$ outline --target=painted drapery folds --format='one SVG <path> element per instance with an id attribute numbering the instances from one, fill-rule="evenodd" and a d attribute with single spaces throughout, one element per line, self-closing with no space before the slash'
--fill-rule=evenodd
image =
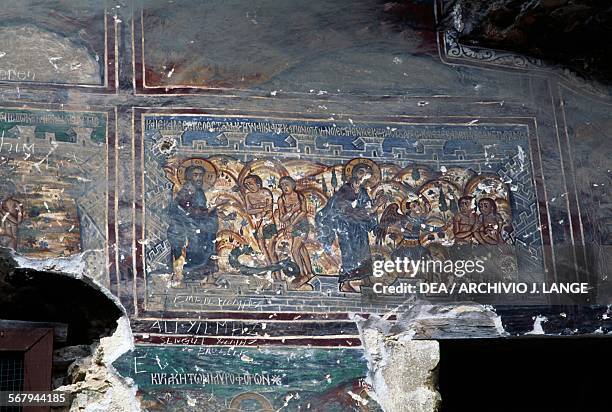
<path id="1" fill-rule="evenodd" d="M 183 162 L 177 174 L 173 176 L 176 180 L 173 186 L 177 191 L 170 204 L 168 210 L 170 219 L 168 229 L 168 239 L 170 243 L 173 259 L 173 266 L 179 279 L 183 270 L 190 272 L 200 272 L 204 275 L 215 271 L 215 263 L 212 258 L 215 251 L 215 240 L 219 225 L 216 206 L 208 207 L 205 191 L 213 188 L 217 178 L 217 172 L 214 165 L 202 159 L 188 159 Z"/>
<path id="2" fill-rule="evenodd" d="M 196 115 L 148 115 L 142 118 L 146 175 L 144 188 L 146 248 L 144 266 L 148 290 L 147 310 L 223 309 L 205 297 L 261 299 L 265 295 L 314 296 L 329 302 L 326 309 L 308 305 L 307 300 L 285 301 L 280 310 L 306 311 L 329 310 L 342 312 L 359 306 L 373 283 L 372 266 L 375 260 L 484 258 L 487 269 L 493 269 L 507 281 L 543 272 L 542 241 L 538 221 L 528 125 L 521 124 L 500 124 L 493 119 L 472 126 L 464 123 L 364 122 L 335 122 Z M 390 273 L 385 280 L 388 284 L 410 281 L 411 276 Z M 256 305 L 258 310 L 280 306 L 265 300 Z M 193 289 L 200 298 L 185 292 Z"/>

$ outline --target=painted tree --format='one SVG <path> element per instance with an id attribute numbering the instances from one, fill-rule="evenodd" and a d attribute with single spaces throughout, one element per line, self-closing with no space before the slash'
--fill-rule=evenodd
<path id="1" fill-rule="evenodd" d="M 455 196 L 452 196 L 452 198 L 450 204 L 450 211 L 454 214 L 456 214 L 459 210 L 457 200 Z"/>
<path id="2" fill-rule="evenodd" d="M 416 183 L 421 177 L 420 171 L 419 171 L 418 167 L 414 167 L 412 170 L 411 176 L 413 181 Z"/>
<path id="3" fill-rule="evenodd" d="M 338 180 L 336 175 L 335 168 L 332 168 L 331 184 L 332 184 L 334 192 L 336 191 L 338 184 Z"/>

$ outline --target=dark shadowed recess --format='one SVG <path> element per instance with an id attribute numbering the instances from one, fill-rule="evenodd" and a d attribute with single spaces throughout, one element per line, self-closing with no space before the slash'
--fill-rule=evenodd
<path id="1" fill-rule="evenodd" d="M 585 77 L 594 79 L 608 84 L 612 83 L 612 43 L 609 38 L 612 27 L 612 3 L 608 0 L 544 0 L 536 1 L 514 0 L 451 0 L 444 2 L 442 19 L 444 28 L 458 29 L 460 41 L 465 44 L 508 50 L 541 58 L 568 68 Z"/>
<path id="2" fill-rule="evenodd" d="M 603 305 L 580 306 L 576 305 L 525 306 L 501 306 L 495 305 L 494 310 L 500 317 L 504 331 L 511 336 L 522 336 L 533 331 L 535 318 L 539 316 L 543 319 L 541 326 L 544 334 L 555 336 L 576 336 L 597 333 L 606 334 L 612 331 L 612 319 L 608 315 L 608 307 Z"/>
<path id="3" fill-rule="evenodd" d="M 121 309 L 94 284 L 86 279 L 78 279 L 55 272 L 45 272 L 19 268 L 4 248 L 0 250 L 0 319 L 36 322 L 53 322 L 67 325 L 67 335 L 66 346 L 79 345 L 88 345 L 101 338 L 113 333 L 117 325 L 116 320 L 122 316 Z"/>
<path id="4" fill-rule="evenodd" d="M 440 342 L 441 351 L 439 387 L 443 401 L 442 412 L 484 411 L 489 412 L 597 412 L 610 410 L 610 386 L 607 374 L 612 366 L 612 358 L 610 354 L 611 340 L 603 338 L 546 338 L 484 339 L 445 340 Z"/>

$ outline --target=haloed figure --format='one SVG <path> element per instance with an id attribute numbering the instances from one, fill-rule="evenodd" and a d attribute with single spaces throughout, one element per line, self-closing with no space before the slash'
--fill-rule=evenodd
<path id="1" fill-rule="evenodd" d="M 337 237 L 341 255 L 341 269 L 339 278 L 340 290 L 344 292 L 359 292 L 363 281 L 372 273 L 372 259 L 368 234 L 375 229 L 377 222 L 375 212 L 377 207 L 388 200 L 385 196 L 381 196 L 374 205 L 366 189 L 367 182 L 372 177 L 373 171 L 371 166 L 365 163 L 360 163 L 353 168 L 349 179 L 328 201 L 324 208 L 319 211 L 316 217 L 316 226 L 319 233 L 319 240 L 328 251 Z"/>
<path id="2" fill-rule="evenodd" d="M 291 246 L 291 254 L 293 259 L 300 269 L 300 273 L 299 277 L 293 280 L 291 284 L 292 288 L 300 288 L 306 286 L 306 284 L 314 275 L 310 258 L 305 243 L 305 241 L 309 233 L 310 227 L 307 216 L 307 206 L 306 199 L 303 194 L 296 190 L 296 183 L 294 179 L 288 176 L 280 178 L 279 185 L 283 194 L 278 198 L 278 206 L 281 230 L 278 236 L 286 235 L 290 238 Z M 273 240 L 272 244 L 277 243 Z"/>
<path id="3" fill-rule="evenodd" d="M 185 172 L 185 183 L 176 195 L 170 206 L 169 213 L 170 220 L 168 230 L 168 239 L 171 245 L 173 259 L 185 258 L 184 268 L 190 277 L 203 278 L 219 270 L 213 257 L 216 251 L 215 242 L 218 229 L 217 206 L 209 207 L 205 193 L 210 187 L 206 182 L 214 181 L 215 177 L 208 174 L 215 173 L 198 166 L 189 166 Z"/>

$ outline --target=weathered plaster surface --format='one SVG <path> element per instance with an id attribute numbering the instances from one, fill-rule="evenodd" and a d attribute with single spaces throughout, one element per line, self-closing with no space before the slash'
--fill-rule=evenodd
<path id="1" fill-rule="evenodd" d="M 0 51 L 3 55 L 0 59 L 0 80 L 59 83 L 68 84 L 72 83 L 91 84 L 101 84 L 100 65 L 83 44 L 77 44 L 57 34 L 32 25 L 23 26 L 6 26 L 0 28 Z"/>
<path id="2" fill-rule="evenodd" d="M 131 379 L 126 379 L 118 375 L 112 366 L 112 362 L 124 353 L 133 348 L 133 339 L 128 319 L 124 316 L 117 321 L 117 329 L 113 335 L 101 339 L 99 344 L 92 346 L 92 355 L 73 364 L 69 370 L 69 376 L 75 380 L 72 384 L 61 386 L 56 390 L 69 392 L 74 398 L 68 411 L 104 412 L 108 411 L 127 412 L 140 411 L 140 404 L 136 396 L 137 388 Z"/>
<path id="3" fill-rule="evenodd" d="M 435 339 L 443 336 L 447 338 L 469 336 L 485 338 L 501 337 L 507 335 L 502 326 L 500 317 L 489 307 L 465 304 L 453 306 L 417 305 L 409 306 L 398 313 L 393 312 L 381 317 L 373 315 L 368 318 L 355 317 L 368 362 L 368 381 L 373 387 L 375 398 L 385 411 L 420 411 L 435 412 L 440 408 L 441 397 L 436 387 L 440 355 L 438 343 Z M 388 321 L 391 315 L 398 317 L 394 322 Z"/>
<path id="4" fill-rule="evenodd" d="M 166 1 L 151 2 L 144 23 L 140 8 L 127 2 L 105 9 L 101 2 L 85 10 L 52 14 L 43 1 L 33 4 L 33 21 L 52 29 L 7 25 L 0 29 L 0 99 L 11 110 L 76 112 L 101 107 L 116 118 L 104 126 L 106 137 L 89 146 L 91 131 L 75 130 L 78 139 L 85 137 L 86 149 L 78 150 L 68 142 L 58 151 L 69 154 L 60 160 L 93 167 L 90 152 L 100 160 L 90 177 L 100 180 L 87 194 L 92 230 L 81 232 L 82 248 L 69 257 L 35 258 L 18 253 L 11 255 L 21 268 L 63 273 L 96 287 L 125 311 L 113 336 L 102 340 L 89 359 L 76 362 L 69 372 L 73 382 L 63 388 L 77 394 L 71 410 L 130 411 L 139 409 L 135 384 L 117 374 L 111 365 L 121 354 L 129 367 L 134 342 L 163 344 L 136 348 L 152 355 L 162 349 L 198 353 L 217 348 L 284 346 L 299 341 L 291 350 L 306 356 L 310 346 L 364 346 L 370 384 L 385 411 L 435 411 L 441 400 L 435 388 L 439 356 L 436 340 L 461 337 L 496 338 L 526 334 L 549 335 L 608 334 L 612 326 L 609 307 L 592 305 L 611 297 L 609 277 L 610 246 L 608 222 L 609 150 L 610 98 L 602 87 L 587 87 L 537 61 L 516 54 L 461 45 L 455 37 L 439 37 L 433 25 L 433 2 L 416 1 L 402 15 L 401 4 L 335 0 L 311 2 L 289 17 L 292 2 L 259 2 L 267 12 L 258 14 L 247 1 L 232 9 L 220 2 L 206 2 L 206 12 Z M 251 307 L 226 283 L 204 285 L 194 282 L 169 290 L 171 272 L 159 276 L 159 294 L 149 297 L 145 275 L 147 257 L 163 250 L 166 216 L 144 222 L 145 209 L 161 213 L 164 207 L 150 205 L 174 189 L 152 157 L 145 160 L 145 131 L 137 117 L 148 110 L 170 117 L 180 113 L 199 116 L 210 111 L 223 116 L 244 116 L 255 112 L 261 118 L 338 123 L 349 129 L 366 125 L 376 116 L 400 123 L 424 118 L 446 127 L 451 120 L 475 131 L 489 118 L 505 124 L 526 118 L 534 154 L 530 159 L 542 158 L 541 177 L 546 189 L 536 194 L 520 186 L 513 192 L 529 206 L 516 217 L 526 236 L 519 240 L 521 259 L 547 254 L 547 278 L 587 279 L 598 284 L 597 296 L 572 303 L 591 305 L 581 307 L 493 307 L 470 304 L 408 304 L 383 317 L 334 319 L 338 312 L 367 312 L 360 295 L 341 293 L 333 275 L 316 280 L 317 293 L 329 294 L 317 301 L 311 292 L 255 289 L 256 299 L 269 305 L 267 312 Z M 28 150 L 14 136 L 10 147 L 3 141 L 0 155 L 37 164 L 23 181 L 38 183 L 54 144 L 49 141 L 42 152 Z M 444 142 L 424 136 L 434 148 L 421 159 L 440 172 L 448 165 L 432 152 Z M 192 155 L 206 158 L 226 152 L 222 146 L 184 147 Z M 230 135 L 236 142 L 237 157 L 247 159 L 257 148 L 244 149 L 245 136 Z M 272 152 L 255 155 L 281 157 L 284 140 L 264 142 Z M 348 153 L 355 157 L 374 157 L 373 150 L 358 143 Z M 104 68 L 111 80 L 108 90 L 77 86 L 99 84 Z M 185 410 L 197 410 L 194 394 L 205 395 L 199 387 L 186 396 Z M 306 148 L 288 148 L 283 156 L 305 160 Z M 168 151 L 176 153 L 183 130 L 173 134 L 162 130 L 174 143 Z M 466 13 L 456 9 L 456 30 L 464 30 Z M 26 16 L 26 2 L 16 2 L 8 11 Z M 405 17 L 418 16 L 428 24 L 402 26 Z M 155 312 L 143 314 L 145 299 L 157 298 Z M 268 281 L 232 274 L 235 284 Z M 181 390 L 162 384 L 156 391 L 182 396 Z M 17 125 L 31 136 L 39 123 Z M 481 159 L 485 172 L 493 159 L 488 151 Z M 548 210 L 541 222 L 527 217 L 539 214 L 539 207 Z M 254 358 L 245 353 L 237 359 L 250 366 Z M 70 83 L 76 87 L 58 89 L 56 83 Z M 292 405 L 297 402 L 294 391 L 285 402 Z M 144 194 L 135 190 L 141 184 L 149 189 Z M 146 223 L 158 232 L 141 231 Z M 79 42 L 75 38 L 103 40 Z M 596 168 L 591 160 L 595 149 Z"/>
<path id="5" fill-rule="evenodd" d="M 368 321 L 359 321 L 360 332 L 368 363 L 368 381 L 373 387 L 375 394 L 375 398 L 384 410 L 388 412 L 434 412 L 439 409 L 441 397 L 436 388 L 437 370 L 440 355 L 438 342 L 433 340 L 413 340 L 410 332 L 404 332 L 397 334 L 390 334 L 391 326 L 382 319 L 372 318 Z"/>

